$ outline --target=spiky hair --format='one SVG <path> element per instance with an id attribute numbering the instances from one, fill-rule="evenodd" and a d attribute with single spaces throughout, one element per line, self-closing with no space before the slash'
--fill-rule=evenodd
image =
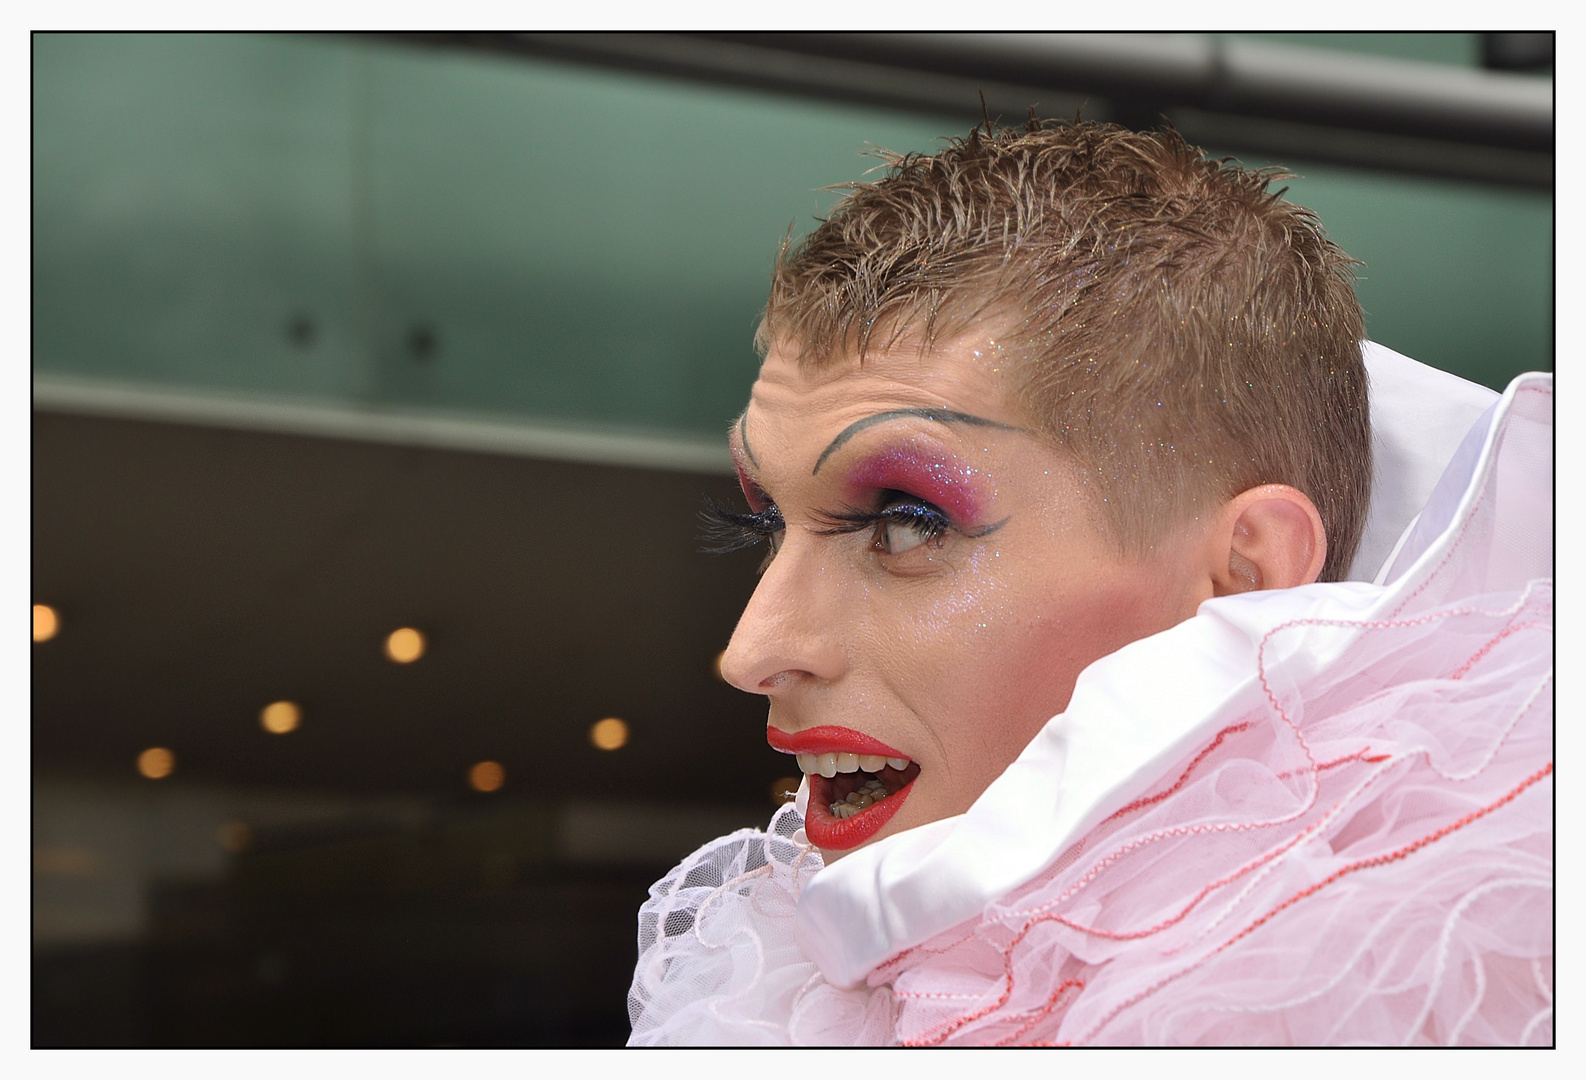
<path id="1" fill-rule="evenodd" d="M 1292 174 L 1209 159 L 1173 131 L 1138 132 L 1094 122 L 1040 122 L 1034 118 L 1021 129 L 985 123 L 933 155 L 884 153 L 884 176 L 852 186 L 830 215 L 797 244 L 783 242 L 756 344 L 795 349 L 803 364 L 824 365 L 908 342 L 924 351 L 972 330 L 1008 355 L 1014 393 L 1034 425 L 1071 454 L 1094 484 L 1122 547 L 1144 551 L 1174 521 L 1251 487 L 1278 482 L 1304 491 L 1317 506 L 1329 538 L 1322 580 L 1339 580 L 1354 560 L 1369 503 L 1371 457 L 1366 377 L 1359 350 L 1364 330 L 1350 258 L 1325 236 L 1314 214 L 1269 188 Z"/>

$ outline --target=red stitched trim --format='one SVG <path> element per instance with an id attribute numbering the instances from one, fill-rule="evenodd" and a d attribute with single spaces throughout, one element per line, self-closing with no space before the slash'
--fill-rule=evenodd
<path id="1" fill-rule="evenodd" d="M 1270 862 L 1302 842 L 1331 818 L 1326 815 L 1310 825 L 1289 842 L 1257 857 L 1229 874 L 1206 885 L 1177 913 L 1148 928 L 1134 931 L 1111 931 L 1083 925 L 1057 914 L 1046 914 L 1041 921 L 1054 921 L 1078 932 L 1105 939 L 1118 941 L 1135 940 L 1157 934 L 1181 921 L 1212 892 L 1229 884 L 1248 873 Z"/>
<path id="2" fill-rule="evenodd" d="M 1003 991 L 996 1001 L 974 1013 L 969 1014 L 949 1023 L 937 1033 L 920 1039 L 902 1042 L 906 1046 L 920 1046 L 935 1045 L 944 1041 L 960 1028 L 980 1018 L 998 1010 L 1005 1004 L 1011 994 L 1014 984 L 1012 965 L 1012 953 L 1036 924 L 1032 923 L 1024 928 L 1003 950 L 1004 976 L 1007 982 Z M 1059 992 L 1064 988 L 1060 985 Z"/>
<path id="3" fill-rule="evenodd" d="M 1174 836 L 1192 835 L 1207 832 L 1249 831 L 1288 823 L 1302 816 L 1314 806 L 1320 787 L 1313 775 L 1319 771 L 1314 758 L 1298 727 L 1282 708 L 1267 681 L 1263 656 L 1268 640 L 1280 630 L 1317 620 L 1295 620 L 1281 625 L 1266 633 L 1258 647 L 1258 674 L 1269 703 L 1296 739 L 1311 766 L 1313 785 L 1304 804 L 1292 813 L 1280 818 L 1259 822 L 1222 823 L 1204 826 L 1180 826 L 1139 837 L 1113 852 L 1093 867 L 1061 895 L 1044 905 L 1015 914 L 1019 917 L 1050 910 L 1080 891 L 1098 876 L 1105 867 L 1145 844 Z M 1230 881 L 1269 860 L 1296 844 L 1319 825 L 1320 821 L 1303 831 L 1291 841 L 1235 872 Z M 1220 881 L 1205 889 L 1178 915 L 1162 925 L 1170 925 L 1182 918 L 1212 889 L 1228 882 Z M 1230 729 L 1225 729 L 1196 761 L 1215 746 Z M 1369 625 L 1355 622 L 1333 621 L 1351 627 Z"/>
<path id="4" fill-rule="evenodd" d="M 1183 786 L 1193 772 L 1205 758 L 1218 748 L 1227 736 L 1246 730 L 1252 725 L 1248 722 L 1227 726 L 1217 734 L 1210 744 L 1204 747 L 1188 765 L 1173 785 L 1157 794 L 1139 799 L 1123 807 L 1105 819 L 1104 824 L 1133 811 L 1151 805 L 1169 797 Z"/>
<path id="5" fill-rule="evenodd" d="M 1458 669 L 1450 676 L 1450 680 L 1460 680 L 1477 663 L 1502 641 L 1511 635 L 1521 630 L 1546 625 L 1538 620 L 1528 622 L 1513 624 L 1507 627 L 1474 654 Z"/>
<path id="6" fill-rule="evenodd" d="M 1349 873 L 1398 861 L 1472 823 L 1511 801 L 1526 789 L 1552 773 L 1553 763 L 1549 763 L 1495 802 L 1468 814 L 1462 818 L 1395 851 L 1361 860 L 1341 868 L 1321 881 L 1295 894 L 1247 927 L 1221 948 L 1225 948 L 1245 936 L 1289 906 Z"/>
<path id="7" fill-rule="evenodd" d="M 1301 843 L 1312 833 L 1326 825 L 1339 809 L 1382 775 L 1386 769 L 1377 772 L 1343 802 L 1335 804 L 1323 815 L 1287 843 L 1258 856 L 1229 874 L 1206 885 L 1176 914 L 1151 927 L 1135 931 L 1109 931 L 1080 924 L 1059 915 L 1051 915 L 1051 919 L 1078 932 L 1110 940 L 1134 940 L 1156 934 L 1181 921 L 1210 893 L 1273 861 Z M 1387 761 L 1395 763 L 1421 757 L 1438 776 L 1451 782 L 1461 782 L 1480 774 L 1484 769 L 1463 778 L 1444 773 L 1432 763 L 1429 750 L 1421 747 L 1412 754 L 1397 759 L 1386 753 L 1365 760 L 1377 763 Z M 1363 750 L 1355 755 L 1322 765 L 1319 769 L 1353 760 L 1367 751 Z M 1528 706 L 1517 715 L 1516 720 L 1529 710 Z M 1037 911 L 1057 906 L 1054 902 Z"/>
<path id="8" fill-rule="evenodd" d="M 1554 764 L 1550 762 L 1495 802 L 1468 814 L 1462 818 L 1393 852 L 1358 861 L 1341 868 L 1322 880 L 1294 894 L 1260 917 L 1198 961 L 1158 982 L 1117 1007 L 1088 1031 L 1080 1041 L 1085 1041 L 1112 1022 L 1122 1011 L 1135 1005 L 1171 982 L 1187 974 L 1250 934 L 1290 906 L 1351 873 L 1400 860 L 1466 826 L 1509 803 L 1525 790 L 1550 774 Z"/>
<path id="9" fill-rule="evenodd" d="M 1163 980 L 1118 1006 L 1079 1041 L 1085 1041 L 1112 1021 L 1118 1014 L 1203 964 L 1257 929 L 1282 911 L 1350 873 L 1400 860 L 1489 814 L 1511 801 L 1527 788 L 1550 774 L 1554 765 L 1550 762 L 1498 800 L 1393 852 L 1357 861 L 1342 868 L 1322 880 L 1291 896 L 1250 924 L 1200 960 Z M 962 1027 L 1000 1009 L 1011 995 L 1014 985 L 1012 955 L 1020 943 L 1038 925 L 1045 922 L 1055 922 L 1082 930 L 1061 916 L 1048 915 L 1031 921 L 1004 949 L 1004 974 L 1007 984 L 996 1002 L 946 1025 L 930 1036 L 904 1043 L 919 1046 L 940 1044 Z M 1056 990 L 1048 1003 L 1052 1008 L 1065 983 Z M 1033 1021 L 1013 1037 L 1033 1026 Z"/>
<path id="10" fill-rule="evenodd" d="M 998 1046 L 1007 1046 L 1016 1044 L 1017 1040 L 1050 1015 L 1057 1006 L 1059 998 L 1065 995 L 1068 990 L 1076 988 L 1082 991 L 1085 985 L 1083 981 L 1078 979 L 1069 979 L 1062 982 L 1048 998 L 1044 1005 L 1033 1012 L 1028 1021 L 1016 1031 L 993 1045 Z"/>
<path id="11" fill-rule="evenodd" d="M 1287 843 L 1251 861 L 1225 879 L 1207 886 L 1180 914 L 1151 929 L 1124 934 L 1083 927 L 1057 914 L 1041 915 L 1027 923 L 1003 950 L 1005 987 L 995 1003 L 938 1028 L 935 1033 L 904 1045 L 933 1045 L 944 1041 L 960 1028 L 1004 1007 L 1013 990 L 1012 953 L 1036 925 L 1053 921 L 1075 930 L 1119 941 L 1153 934 L 1182 919 L 1207 893 L 1272 860 L 1298 844 L 1329 820 L 1337 806 Z M 1111 1022 L 1118 1014 L 1236 943 L 1282 911 L 1349 873 L 1399 860 L 1498 809 L 1553 770 L 1552 762 L 1499 800 L 1394 852 L 1353 863 L 1289 898 L 1192 965 L 1118 1006 L 1086 1035 L 1086 1039 Z M 1464 606 L 1403 620 L 1362 620 L 1297 619 L 1270 629 L 1258 646 L 1258 675 L 1269 704 L 1293 734 L 1310 764 L 1311 774 L 1356 760 L 1375 764 L 1394 760 L 1390 754 L 1368 755 L 1369 747 L 1343 758 L 1318 764 L 1293 719 L 1287 715 L 1268 681 L 1264 658 L 1267 645 L 1278 632 L 1301 626 L 1333 626 L 1364 630 L 1408 628 L 1461 615 L 1503 613 Z M 1009 913 L 1004 919 L 1048 911 L 1088 885 L 1105 867 L 1141 845 L 1171 836 L 1224 831 L 1245 831 L 1291 821 L 1314 807 L 1320 784 L 1313 785 L 1307 804 L 1288 817 L 1266 822 L 1177 827 L 1134 839 L 1101 861 L 1063 895 L 1045 905 L 1019 913 Z M 1228 736 L 1249 727 L 1248 722 L 1224 728 L 1191 762 L 1170 789 L 1135 801 L 1109 816 L 1108 820 L 1155 803 L 1177 791 L 1206 757 Z M 1469 660 L 1454 677 L 1462 676 L 1503 638 L 1520 629 L 1542 624 L 1531 622 L 1507 629 Z M 1044 1009 L 1009 1039 L 1017 1038 L 1050 1012 L 1071 981 L 1067 980 L 1053 993 Z M 938 954 L 953 948 L 922 950 L 917 946 L 900 953 L 877 968 L 897 964 L 917 950 Z M 1509 613 L 1518 614 L 1530 602 L 1532 589 L 1528 587 Z M 894 990 L 894 997 L 924 998 L 922 994 L 901 994 Z M 954 945 L 975 936 L 972 931 Z"/>
<path id="12" fill-rule="evenodd" d="M 1469 606 L 1446 609 L 1408 619 L 1385 620 L 1295 619 L 1268 630 L 1258 647 L 1258 672 L 1269 703 L 1299 743 L 1314 771 L 1320 771 L 1298 727 L 1279 704 L 1267 681 L 1264 654 L 1269 641 L 1281 631 L 1303 626 L 1331 626 L 1354 629 L 1403 629 L 1464 615 L 1515 616 L 1530 603 L 1533 590 L 1529 585 L 1513 606 L 1497 612 Z M 1005 915 L 1002 919 L 1021 918 L 1039 914 L 1061 904 L 1085 888 L 1107 867 L 1135 849 L 1162 839 L 1208 832 L 1247 831 L 1283 824 L 1302 816 L 1314 806 L 1319 787 L 1319 782 L 1313 786 L 1306 804 L 1288 816 L 1270 821 L 1175 827 L 1138 837 L 1107 855 L 1060 895 L 1046 904 Z M 1240 871 L 1242 873 L 1261 865 L 1261 859 Z M 1381 755 L 1373 761 L 1389 760 L 1390 755 Z M 1287 849 L 1287 845 L 1267 857 L 1273 857 Z"/>
<path id="13" fill-rule="evenodd" d="M 1372 756 L 1367 756 L 1370 752 L 1370 748 L 1366 747 L 1344 757 L 1317 764 L 1316 771 L 1321 772 L 1343 765 L 1356 762 L 1377 763 L 1391 759 L 1391 754 L 1380 754 Z M 1287 779 L 1299 774 L 1297 770 L 1288 770 L 1273 774 L 1278 779 Z"/>
<path id="14" fill-rule="evenodd" d="M 934 956 L 941 955 L 954 949 L 975 937 L 975 929 L 971 929 L 949 944 L 935 948 L 927 948 L 924 943 L 903 950 L 875 967 L 872 972 L 871 979 L 888 967 L 897 965 L 910 956 L 916 953 Z M 881 982 L 887 981 L 882 978 Z"/>

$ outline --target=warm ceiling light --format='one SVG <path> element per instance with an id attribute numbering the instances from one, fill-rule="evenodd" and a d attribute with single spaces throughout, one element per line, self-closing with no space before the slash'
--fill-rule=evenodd
<path id="1" fill-rule="evenodd" d="M 608 751 L 619 749 L 628 742 L 629 732 L 628 725 L 620 718 L 605 718 L 592 725 L 589 732 L 591 741 L 597 748 Z"/>
<path id="2" fill-rule="evenodd" d="M 782 777 L 773 782 L 770 787 L 771 802 L 778 805 L 794 801 L 799 787 L 802 781 L 802 777 Z"/>
<path id="3" fill-rule="evenodd" d="M 406 664 L 417 660 L 423 655 L 426 645 L 424 636 L 416 629 L 409 627 L 403 627 L 392 632 L 387 638 L 385 644 L 385 651 L 388 658 L 397 663 Z"/>
<path id="4" fill-rule="evenodd" d="M 725 655 L 725 649 L 714 656 L 712 667 L 715 677 L 719 680 L 726 682 L 725 678 L 722 672 L 722 665 Z"/>
<path id="5" fill-rule="evenodd" d="M 301 723 L 301 708 L 292 701 L 281 700 L 268 705 L 260 712 L 260 723 L 265 730 L 274 734 L 284 734 L 295 730 Z"/>
<path id="6" fill-rule="evenodd" d="M 32 632 L 32 639 L 35 643 L 49 640 L 57 634 L 59 627 L 58 613 L 51 606 L 40 604 L 34 604 L 32 608 L 33 617 Z"/>
<path id="7" fill-rule="evenodd" d="M 469 784 L 474 790 L 487 793 L 497 791 L 504 785 L 505 773 L 503 766 L 498 762 L 486 760 L 477 763 L 470 768 L 468 775 Z"/>
<path id="8" fill-rule="evenodd" d="M 174 769 L 175 761 L 173 753 L 168 749 L 161 747 L 153 747 L 143 751 L 137 758 L 137 770 L 145 777 L 151 779 L 162 779 L 170 775 Z"/>

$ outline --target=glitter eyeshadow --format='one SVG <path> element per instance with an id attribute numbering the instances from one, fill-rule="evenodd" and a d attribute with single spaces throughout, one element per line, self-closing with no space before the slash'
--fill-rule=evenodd
<path id="1" fill-rule="evenodd" d="M 909 446 L 895 446 L 880 451 L 857 462 L 846 474 L 846 485 L 854 489 L 901 491 L 937 505 L 961 525 L 978 521 L 982 513 L 983 495 L 974 479 L 980 472 L 953 457 L 929 453 Z"/>

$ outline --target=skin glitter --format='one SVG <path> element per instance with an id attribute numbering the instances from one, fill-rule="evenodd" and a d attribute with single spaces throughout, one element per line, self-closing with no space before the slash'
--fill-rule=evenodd
<path id="1" fill-rule="evenodd" d="M 721 662 L 722 677 L 742 690 L 766 696 L 773 745 L 819 729 L 840 729 L 885 744 L 912 762 L 906 803 L 877 802 L 890 816 L 869 830 L 866 808 L 825 830 L 807 818 L 811 837 L 827 836 L 827 856 L 966 810 L 1050 718 L 1065 708 L 1079 672 L 1100 656 L 1187 618 L 1212 589 L 1197 571 L 1195 545 L 1160 545 L 1150 560 L 1128 558 L 1106 531 L 1091 487 L 1070 459 L 1030 431 L 992 357 L 973 355 L 984 341 L 939 345 L 928 358 L 911 349 L 869 353 L 865 361 L 809 369 L 790 351 L 770 350 L 744 416 L 732 433 L 735 455 L 760 522 L 775 520 L 772 553 Z M 850 510 L 850 527 L 833 530 L 832 518 Z"/>

